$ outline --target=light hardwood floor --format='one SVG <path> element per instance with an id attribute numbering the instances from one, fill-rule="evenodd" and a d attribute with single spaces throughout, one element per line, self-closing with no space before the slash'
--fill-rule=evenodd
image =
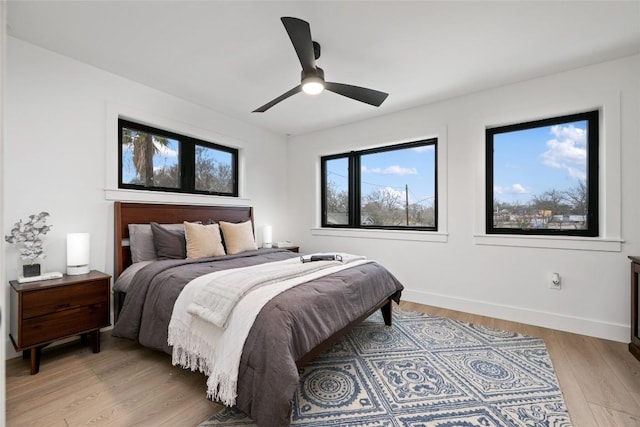
<path id="1" fill-rule="evenodd" d="M 205 399 L 205 376 L 171 366 L 170 356 L 143 348 L 130 341 L 111 337 L 108 331 L 102 334 L 102 352 L 94 355 L 88 347 L 75 342 L 44 350 L 39 374 L 30 376 L 28 361 L 19 358 L 8 361 L 6 366 L 7 426 L 80 426 L 84 425 L 141 426 L 193 426 L 203 421 L 221 407 Z M 515 331 L 544 339 L 549 350 L 574 426 L 578 427 L 601 426 L 640 426 L 640 362 L 629 353 L 625 344 L 454 311 L 407 302 L 402 302 L 403 309 L 429 313 L 500 329 Z"/>

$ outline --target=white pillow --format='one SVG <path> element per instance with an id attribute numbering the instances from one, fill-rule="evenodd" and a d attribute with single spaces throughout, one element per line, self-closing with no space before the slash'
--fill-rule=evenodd
<path id="1" fill-rule="evenodd" d="M 245 222 L 236 224 L 222 221 L 219 222 L 223 236 L 227 254 L 235 254 L 251 250 L 257 250 L 257 246 L 253 232 L 252 222 L 249 220 Z"/>

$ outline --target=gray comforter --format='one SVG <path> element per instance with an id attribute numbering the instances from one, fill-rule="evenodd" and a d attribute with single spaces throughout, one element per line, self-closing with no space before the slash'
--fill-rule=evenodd
<path id="1" fill-rule="evenodd" d="M 384 300 L 392 296 L 398 303 L 403 287 L 391 273 L 377 263 L 368 263 L 308 282 L 281 293 L 264 306 L 257 318 L 246 340 L 240 364 L 236 406 L 253 418 L 259 427 L 286 426 L 290 423 L 291 401 L 299 380 L 298 371 L 295 362 L 317 345 Z M 136 340 L 145 346 L 172 354 L 167 342 L 168 326 L 175 301 L 183 287 L 195 277 L 218 270 L 247 266 L 290 258 L 298 255 L 285 250 L 260 250 L 237 255 L 197 260 L 168 260 L 155 262 L 137 272 L 129 286 L 124 304 L 112 335 Z"/>

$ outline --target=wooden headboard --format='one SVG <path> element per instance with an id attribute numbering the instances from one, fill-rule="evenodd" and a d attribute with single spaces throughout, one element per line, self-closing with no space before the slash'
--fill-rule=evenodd
<path id="1" fill-rule="evenodd" d="M 128 244 L 129 235 L 128 224 L 146 224 L 153 222 L 166 224 L 198 221 L 223 221 L 237 223 L 251 220 L 253 225 L 253 207 L 247 207 L 163 204 L 114 202 L 114 218 L 115 222 L 114 231 L 115 238 L 114 247 L 114 264 L 115 272 L 114 280 L 132 263 L 130 248 Z"/>

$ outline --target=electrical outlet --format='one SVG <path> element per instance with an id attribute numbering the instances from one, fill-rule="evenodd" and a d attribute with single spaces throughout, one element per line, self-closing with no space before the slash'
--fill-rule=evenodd
<path id="1" fill-rule="evenodd" d="M 549 288 L 552 289 L 557 290 L 561 290 L 561 279 L 559 274 L 557 273 L 552 273 L 551 278 L 549 285 Z"/>

